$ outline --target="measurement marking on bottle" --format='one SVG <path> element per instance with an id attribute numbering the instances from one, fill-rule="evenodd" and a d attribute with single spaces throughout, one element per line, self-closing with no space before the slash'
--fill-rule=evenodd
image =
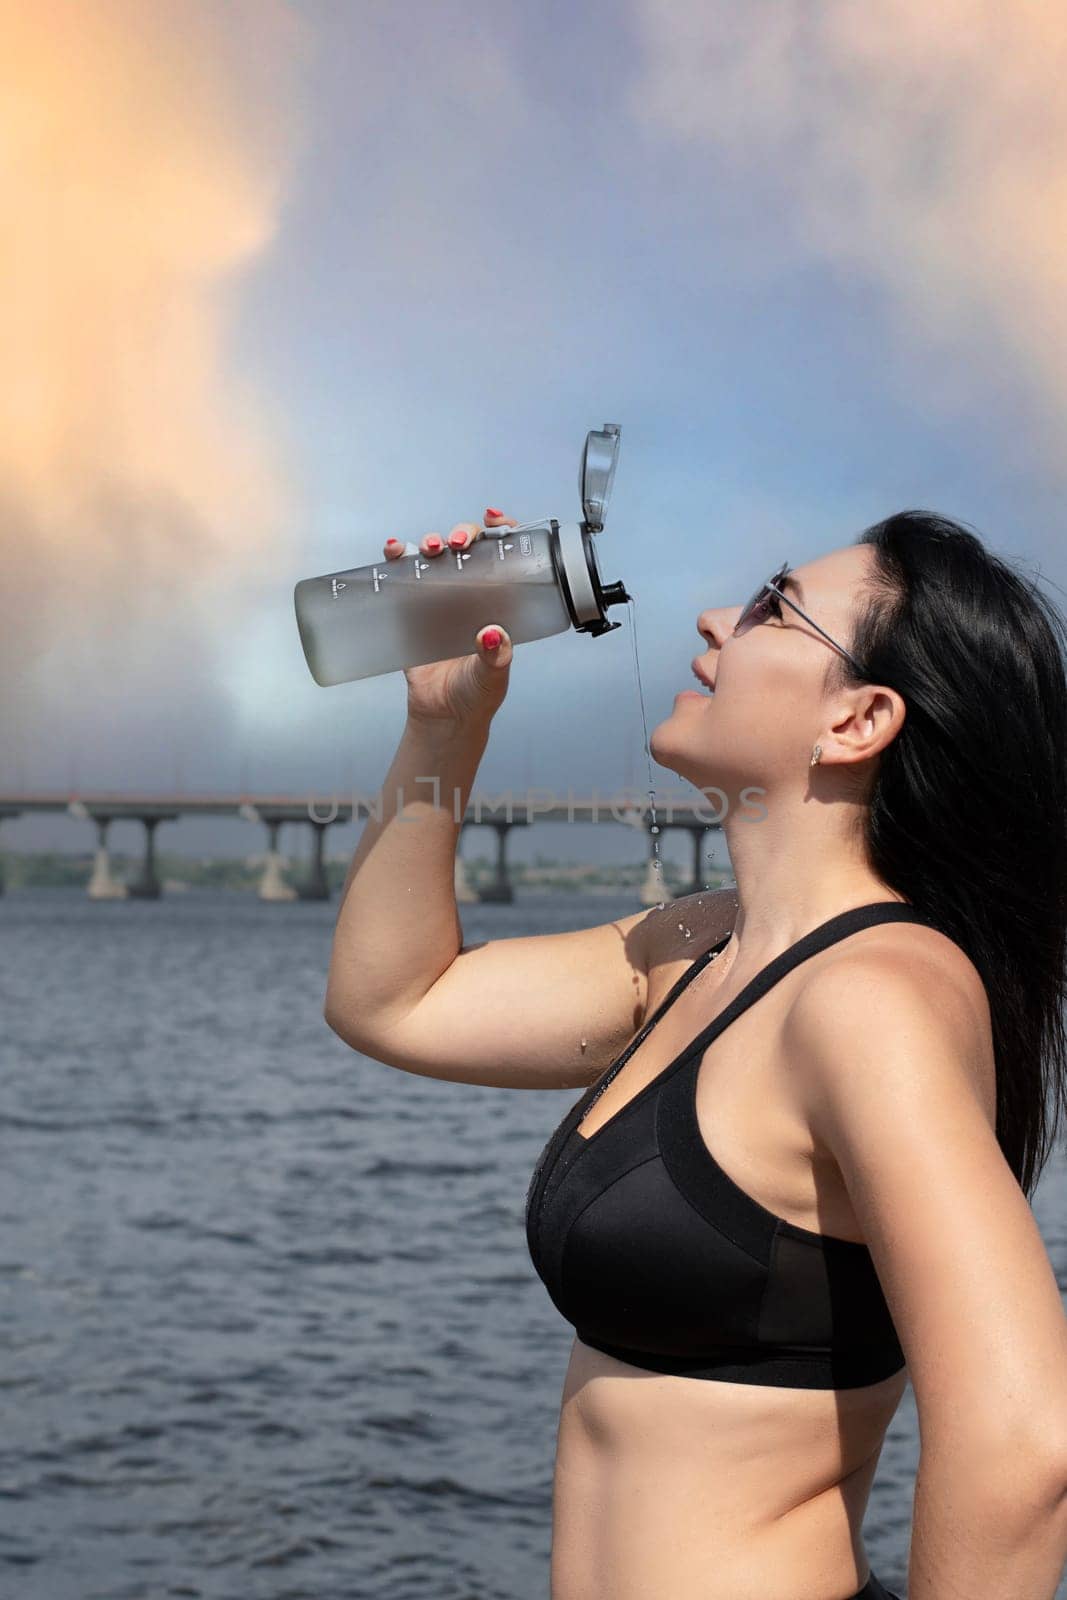
<path id="1" fill-rule="evenodd" d="M 470 559 L 470 553 L 457 551 L 456 554 L 456 560 L 457 570 L 462 571 L 462 564 Z"/>
<path id="2" fill-rule="evenodd" d="M 520 534 L 519 539 L 520 553 L 524 555 L 528 555 L 532 554 L 532 538 L 527 534 Z"/>
<path id="3" fill-rule="evenodd" d="M 331 579 L 331 589 L 333 598 L 337 598 L 340 592 L 345 589 L 347 585 L 344 581 L 340 581 L 335 577 Z"/>
<path id="4" fill-rule="evenodd" d="M 501 541 L 497 544 L 499 560 L 505 560 L 505 551 L 510 551 L 515 547 L 510 543 L 505 543 Z"/>
<path id="5" fill-rule="evenodd" d="M 422 571 L 429 567 L 429 562 L 425 561 L 419 561 L 416 557 L 414 565 L 415 578 L 421 582 L 421 577 Z"/>
<path id="6" fill-rule="evenodd" d="M 379 593 L 381 584 L 389 574 L 380 571 L 377 567 L 372 568 L 373 578 L 374 593 Z"/>

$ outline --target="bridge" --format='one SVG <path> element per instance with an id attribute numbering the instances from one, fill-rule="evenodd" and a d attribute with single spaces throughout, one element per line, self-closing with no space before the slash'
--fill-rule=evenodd
<path id="1" fill-rule="evenodd" d="M 267 848 L 257 896 L 270 901 L 330 898 L 323 858 L 328 827 L 373 815 L 381 821 L 382 797 L 354 794 L 349 801 L 323 801 L 313 795 L 227 794 L 0 792 L 0 821 L 31 813 L 64 813 L 95 828 L 96 848 L 87 892 L 91 899 L 159 898 L 162 891 L 154 857 L 157 826 L 188 816 L 230 816 L 263 826 L 267 833 Z M 702 866 L 703 837 L 722 823 L 709 819 L 707 800 L 657 800 L 654 813 L 650 799 L 638 799 L 632 791 L 605 796 L 594 793 L 561 801 L 549 791 L 525 791 L 525 798 L 512 798 L 511 790 L 485 801 L 480 794 L 473 795 L 459 824 L 454 877 L 457 901 L 512 902 L 514 893 L 506 862 L 509 830 L 539 821 L 562 821 L 602 825 L 610 823 L 642 830 L 648 834 L 648 867 L 638 895 L 641 905 L 657 904 L 664 897 L 657 865 L 659 841 L 667 829 L 684 829 L 692 839 L 692 878 L 688 893 L 706 887 Z M 113 821 L 138 820 L 144 828 L 144 849 L 139 871 L 130 883 L 119 883 L 111 872 L 107 833 Z M 458 846 L 465 830 L 481 825 L 496 832 L 496 861 L 493 881 L 477 890 L 470 885 Z M 295 888 L 284 881 L 277 837 L 283 824 L 305 825 L 313 831 L 308 877 Z M 484 815 L 503 808 L 505 816 Z"/>

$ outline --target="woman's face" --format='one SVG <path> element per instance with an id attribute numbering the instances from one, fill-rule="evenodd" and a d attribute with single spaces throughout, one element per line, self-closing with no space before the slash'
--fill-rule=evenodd
<path id="1" fill-rule="evenodd" d="M 733 800 L 747 784 L 772 790 L 790 776 L 805 784 L 812 746 L 825 731 L 830 710 L 821 691 L 833 646 L 784 600 L 762 622 L 748 621 L 739 635 L 733 633 L 742 605 L 710 608 L 699 613 L 695 626 L 708 647 L 693 660 L 714 687 L 714 695 L 694 684 L 677 694 L 671 714 L 653 730 L 649 747 L 655 761 L 702 788 L 721 787 Z M 850 545 L 796 567 L 780 585 L 840 646 L 851 649 L 852 618 L 860 603 L 862 583 L 872 569 L 875 555 L 870 546 Z M 752 591 L 760 577 L 753 574 Z"/>

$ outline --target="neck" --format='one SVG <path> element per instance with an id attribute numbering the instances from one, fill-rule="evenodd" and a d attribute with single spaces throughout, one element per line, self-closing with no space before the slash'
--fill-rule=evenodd
<path id="1" fill-rule="evenodd" d="M 736 880 L 739 906 L 734 931 L 737 954 L 758 962 L 772 959 L 817 926 L 848 909 L 880 901 L 903 901 L 903 897 L 875 874 L 862 850 L 862 829 L 866 808 L 845 802 L 815 804 L 800 797 L 777 797 L 769 793 L 758 796 L 756 806 L 730 807 L 722 826 Z"/>

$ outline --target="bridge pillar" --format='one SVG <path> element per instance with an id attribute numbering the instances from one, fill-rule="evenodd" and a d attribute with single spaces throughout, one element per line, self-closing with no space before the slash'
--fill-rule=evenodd
<path id="1" fill-rule="evenodd" d="M 268 845 L 263 872 L 258 889 L 258 899 L 275 902 L 290 902 L 298 898 L 297 890 L 284 881 L 282 874 L 281 857 L 278 848 L 278 837 L 281 824 L 281 819 L 265 821 L 268 834 Z"/>
<path id="2" fill-rule="evenodd" d="M 87 890 L 88 898 L 95 900 L 109 900 L 126 898 L 128 893 L 127 886 L 112 877 L 106 836 L 113 818 L 96 816 L 94 820 L 97 831 L 97 846 L 95 851 L 92 871 Z"/>
<path id="3" fill-rule="evenodd" d="M 309 818 L 309 824 L 312 829 L 312 853 L 307 880 L 298 887 L 298 897 L 302 900 L 328 900 L 330 896 L 324 865 L 324 846 L 326 831 L 329 824 Z"/>
<path id="4" fill-rule="evenodd" d="M 497 855 L 494 880 L 490 884 L 478 891 L 478 897 L 482 902 L 505 903 L 512 903 L 514 898 L 513 887 L 508 877 L 506 855 L 507 835 L 514 823 L 502 822 L 493 822 L 489 824 L 495 829 L 497 838 Z"/>
<path id="5" fill-rule="evenodd" d="M 687 830 L 690 834 L 693 851 L 692 881 L 689 887 L 682 892 L 686 894 L 698 892 L 706 887 L 702 863 L 704 836 L 709 831 L 707 825 L 696 824 L 688 826 Z"/>
<path id="6" fill-rule="evenodd" d="M 145 829 L 145 850 L 139 875 L 135 880 L 126 886 L 127 896 L 133 898 L 156 899 L 161 896 L 161 887 L 156 873 L 155 860 L 155 831 L 160 821 L 174 819 L 157 816 L 142 816 L 140 819 Z"/>
<path id="7" fill-rule="evenodd" d="M 466 824 L 462 823 L 457 838 L 454 872 L 454 895 L 457 903 L 467 903 L 478 902 L 478 894 L 471 885 L 466 870 L 466 866 L 460 852 L 463 834 Z"/>

